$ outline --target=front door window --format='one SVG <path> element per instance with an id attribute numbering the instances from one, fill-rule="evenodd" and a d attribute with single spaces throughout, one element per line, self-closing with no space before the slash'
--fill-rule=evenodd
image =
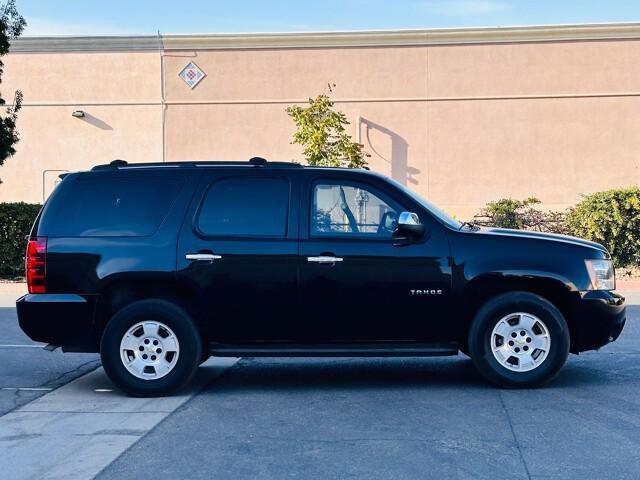
<path id="1" fill-rule="evenodd" d="M 311 221 L 311 236 L 324 236 L 354 238 L 390 238 L 397 225 L 397 220 L 400 207 L 390 200 L 384 199 L 370 188 L 359 184 L 317 183 L 314 188 Z"/>

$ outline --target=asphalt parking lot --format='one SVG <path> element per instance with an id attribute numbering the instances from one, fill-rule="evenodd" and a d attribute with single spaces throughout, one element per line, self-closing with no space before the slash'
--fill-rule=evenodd
<path id="1" fill-rule="evenodd" d="M 97 474 L 100 479 L 163 478 L 322 478 L 540 478 L 636 478 L 640 477 L 640 325 L 640 295 L 629 295 L 628 323 L 619 341 L 598 351 L 571 357 L 558 378 L 544 390 L 496 390 L 480 380 L 466 356 L 434 359 L 270 359 L 210 360 L 201 370 L 194 384 L 180 396 L 167 399 L 130 399 L 113 390 L 101 369 L 96 355 L 49 353 L 35 347 L 10 346 L 34 344 L 17 330 L 14 308 L 0 308 L 1 347 L 0 357 L 0 470 L 12 478 L 91 478 Z M 20 386 L 55 390 L 14 390 Z"/>

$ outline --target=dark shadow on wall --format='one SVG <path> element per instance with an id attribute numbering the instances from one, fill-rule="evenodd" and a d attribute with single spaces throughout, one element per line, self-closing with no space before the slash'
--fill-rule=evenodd
<path id="1" fill-rule="evenodd" d="M 111 126 L 102 120 L 84 111 L 84 116 L 79 119 L 94 126 L 102 130 L 114 130 Z"/>
<path id="2" fill-rule="evenodd" d="M 412 184 L 417 184 L 417 180 L 415 176 L 420 173 L 419 169 L 408 166 L 408 144 L 405 139 L 393 131 L 377 123 L 365 118 L 361 117 L 361 123 L 360 128 L 365 128 L 365 137 L 369 146 L 373 153 L 386 161 L 391 167 L 391 177 L 403 185 Z M 371 139 L 369 134 L 371 130 L 376 130 L 388 136 L 391 142 L 391 153 L 390 157 L 377 151 Z"/>

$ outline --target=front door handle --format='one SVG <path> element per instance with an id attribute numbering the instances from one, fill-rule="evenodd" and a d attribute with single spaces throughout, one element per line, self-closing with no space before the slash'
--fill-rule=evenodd
<path id="1" fill-rule="evenodd" d="M 189 253 L 185 254 L 185 260 L 196 261 L 206 261 L 211 262 L 218 259 L 220 259 L 223 257 L 220 255 L 218 255 L 206 253 Z"/>
<path id="2" fill-rule="evenodd" d="M 322 264 L 334 264 L 337 262 L 342 262 L 343 258 L 331 256 L 314 256 L 310 257 L 307 257 L 308 262 L 310 262 Z"/>

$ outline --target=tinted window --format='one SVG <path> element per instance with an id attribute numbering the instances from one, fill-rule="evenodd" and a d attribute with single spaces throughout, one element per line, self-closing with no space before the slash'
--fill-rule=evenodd
<path id="1" fill-rule="evenodd" d="M 79 177 L 71 184 L 69 190 L 57 203 L 55 213 L 47 222 L 47 234 L 54 236 L 148 236 L 154 233 L 164 218 L 176 197 L 183 183 L 182 177 L 142 177 L 86 178 Z"/>
<path id="2" fill-rule="evenodd" d="M 312 234 L 317 235 L 346 236 L 368 238 L 390 238 L 397 225 L 397 219 L 401 207 L 390 200 L 383 199 L 381 195 L 376 193 L 369 187 L 357 184 L 319 183 L 314 186 L 311 222 Z"/>
<path id="3" fill-rule="evenodd" d="M 286 235 L 287 220 L 290 188 L 288 181 L 279 178 L 238 177 L 224 179 L 214 182 L 207 192 L 203 201 L 198 218 L 198 227 L 201 232 L 207 235 L 224 236 L 249 236 L 282 237 Z"/>

